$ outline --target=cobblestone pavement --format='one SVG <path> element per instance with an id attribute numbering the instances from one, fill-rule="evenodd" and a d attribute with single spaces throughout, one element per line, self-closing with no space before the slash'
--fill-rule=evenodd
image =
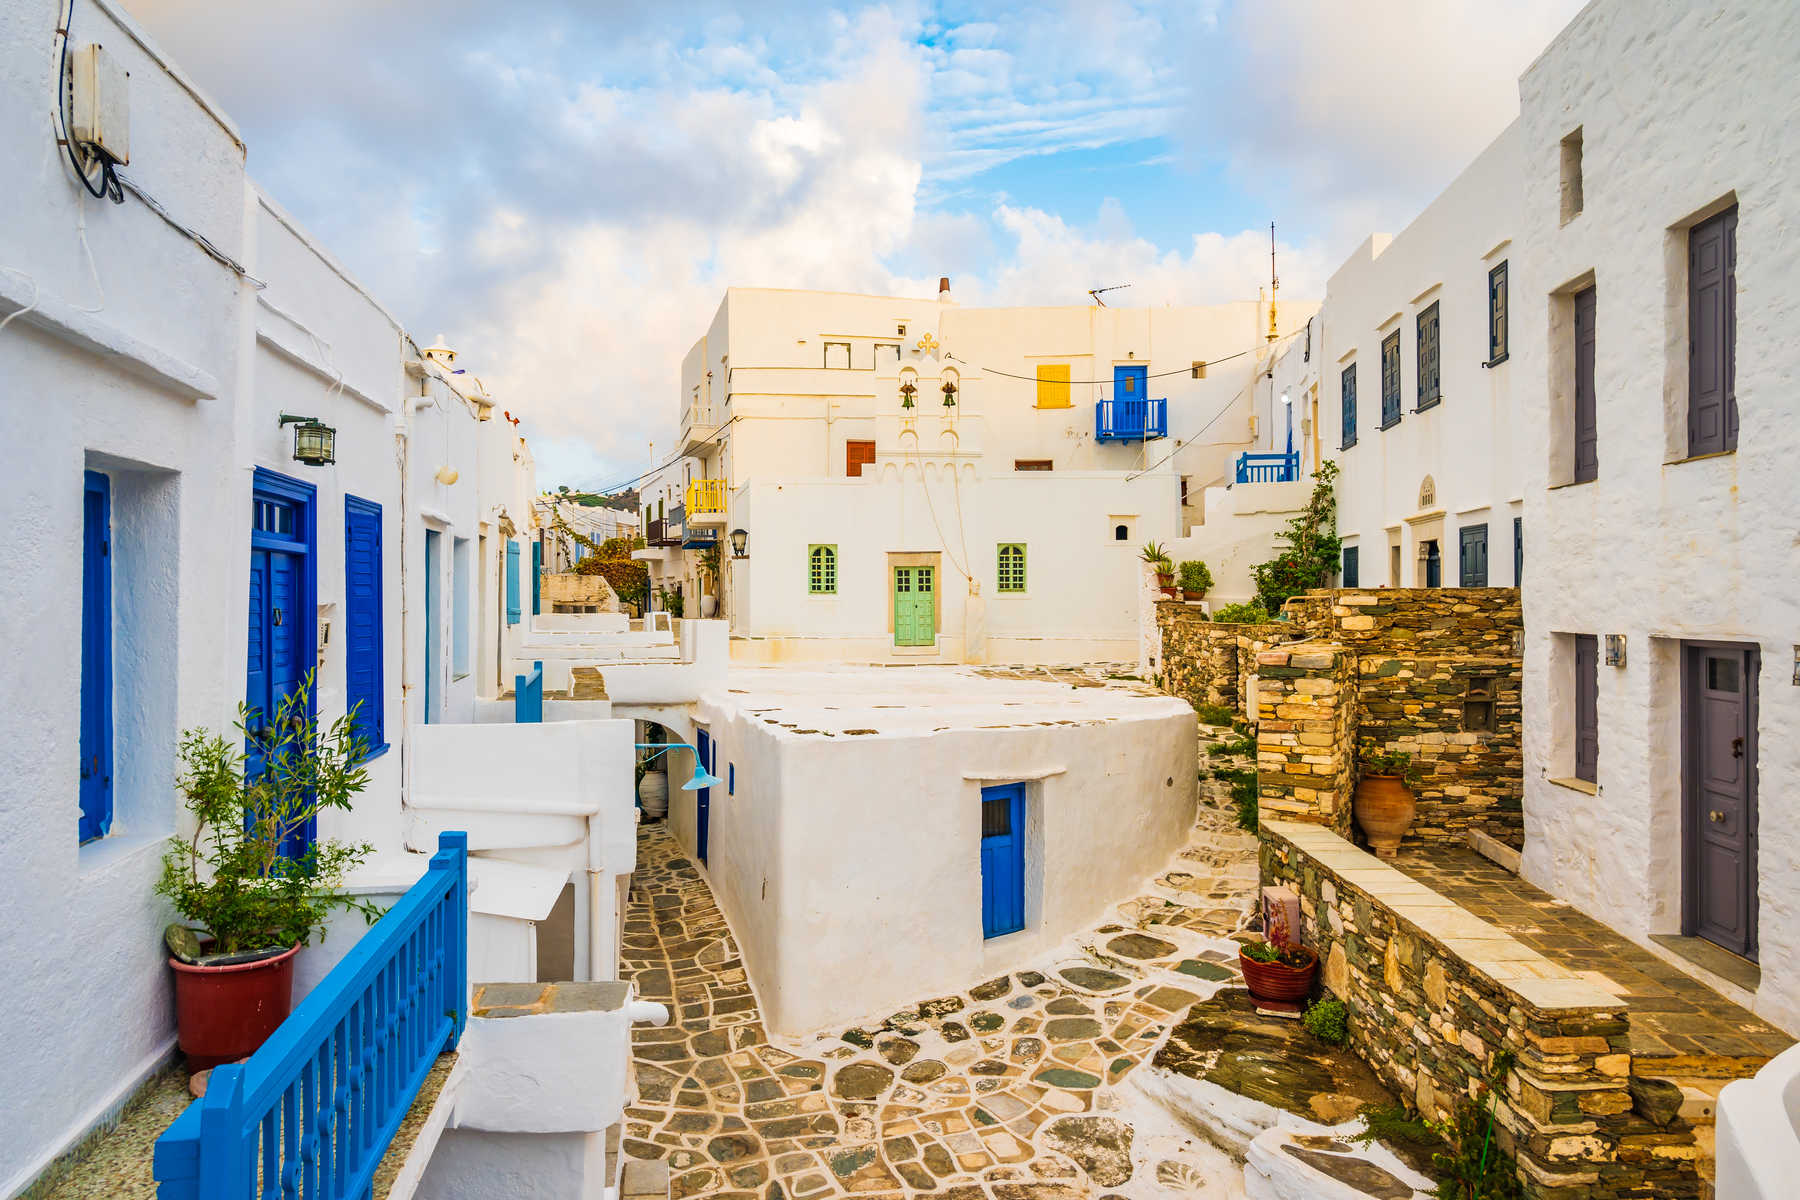
<path id="1" fill-rule="evenodd" d="M 1256 884 L 1255 840 L 1235 829 L 1220 783 L 1202 779 L 1203 800 L 1191 843 L 1143 893 L 1116 906 L 1113 918 L 1031 969 L 971 984 L 963 993 L 926 998 L 883 1019 L 777 1046 L 765 1033 L 735 940 L 698 872 L 661 825 L 643 825 L 624 938 L 625 971 L 643 997 L 671 1005 L 671 1026 L 633 1031 L 639 1102 L 628 1110 L 622 1151 L 632 1158 L 669 1160 L 674 1197 L 717 1196 L 764 1200 L 932 1194 L 955 1200 L 1048 1200 L 1092 1196 L 1231 1195 L 1238 1185 L 1213 1192 L 1204 1174 L 1231 1170 L 1221 1155 L 1164 1121 L 1155 1131 L 1131 1114 L 1146 1106 L 1120 1086 L 1154 1051 L 1188 1006 L 1236 978 L 1234 946 L 1226 938 L 1245 924 Z"/>

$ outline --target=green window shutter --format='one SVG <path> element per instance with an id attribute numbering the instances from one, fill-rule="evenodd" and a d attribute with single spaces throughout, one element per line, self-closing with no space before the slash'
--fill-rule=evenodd
<path id="1" fill-rule="evenodd" d="M 1026 545 L 1009 543 L 998 546 L 997 563 L 997 590 L 1001 593 L 1021 593 L 1027 590 Z"/>
<path id="2" fill-rule="evenodd" d="M 808 576 L 809 594 L 832 594 L 836 593 L 837 551 L 836 545 L 814 545 L 809 547 L 808 560 L 809 572 Z"/>

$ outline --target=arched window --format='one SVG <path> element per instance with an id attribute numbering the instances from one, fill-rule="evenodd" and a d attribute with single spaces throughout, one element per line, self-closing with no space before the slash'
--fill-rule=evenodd
<path id="1" fill-rule="evenodd" d="M 1115 541 L 1129 541 L 1129 527 L 1125 524 L 1116 524 L 1114 532 Z"/>
<path id="2" fill-rule="evenodd" d="M 1002 544 L 998 547 L 997 564 L 997 591 L 1001 593 L 1023 593 L 1026 589 L 1026 552 L 1024 544 Z"/>
<path id="3" fill-rule="evenodd" d="M 835 545 L 814 545 L 809 548 L 809 594 L 832 594 L 836 592 L 837 551 Z"/>

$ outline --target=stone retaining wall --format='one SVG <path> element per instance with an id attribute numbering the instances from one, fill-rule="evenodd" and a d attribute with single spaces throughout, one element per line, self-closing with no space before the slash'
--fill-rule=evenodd
<path id="1" fill-rule="evenodd" d="M 1501 657 L 1519 657 L 1522 620 L 1519 588 L 1383 588 L 1379 589 L 1324 589 L 1291 599 L 1285 607 L 1289 620 L 1311 635 L 1347 644 L 1360 652 Z"/>
<path id="2" fill-rule="evenodd" d="M 1187 701 L 1197 709 L 1207 705 L 1225 707 L 1243 713 L 1242 677 L 1252 672 L 1255 652 L 1295 636 L 1296 630 L 1288 623 L 1213 623 L 1199 606 L 1164 600 L 1156 604 L 1156 617 L 1162 642 L 1161 665 L 1164 691 Z"/>
<path id="3" fill-rule="evenodd" d="M 1433 839 L 1464 841 L 1470 829 L 1480 830 L 1514 847 L 1523 845 L 1522 817 L 1521 666 L 1519 658 L 1456 657 L 1395 657 L 1357 655 L 1358 738 L 1371 738 L 1386 749 L 1410 752 L 1420 777 L 1414 786 L 1419 812 L 1404 844 Z"/>
<path id="4" fill-rule="evenodd" d="M 1494 1102 L 1496 1144 L 1516 1159 L 1528 1195 L 1538 1200 L 1617 1200 L 1624 1197 L 1698 1197 L 1695 1132 L 1684 1120 L 1659 1128 L 1633 1111 L 1628 1017 L 1623 1002 L 1316 825 L 1274 820 L 1263 823 L 1262 875 L 1265 883 L 1290 885 L 1300 894 L 1302 939 L 1322 956 L 1322 983 L 1347 1006 L 1353 1047 L 1384 1079 L 1432 1119 L 1448 1120 L 1459 1102 L 1481 1096 L 1483 1083 L 1502 1050 L 1517 1057 Z"/>
<path id="5" fill-rule="evenodd" d="M 1356 689 L 1354 656 L 1342 646 L 1311 642 L 1264 650 L 1256 656 L 1256 700 L 1257 762 L 1260 811 L 1264 814 L 1321 824 L 1344 834 L 1349 830 L 1354 772 Z"/>

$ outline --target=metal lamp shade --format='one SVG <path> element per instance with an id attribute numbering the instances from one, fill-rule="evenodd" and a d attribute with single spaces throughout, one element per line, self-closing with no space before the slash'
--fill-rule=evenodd
<path id="1" fill-rule="evenodd" d="M 701 790 L 722 784 L 722 780 L 712 775 L 697 763 L 694 776 L 687 782 L 681 785 L 681 790 L 692 791 Z"/>
<path id="2" fill-rule="evenodd" d="M 747 557 L 747 543 L 748 535 L 747 531 L 741 528 L 736 528 L 730 532 L 729 537 L 731 544 L 734 558 L 741 559 Z"/>
<path id="3" fill-rule="evenodd" d="M 335 429 L 314 419 L 296 423 L 293 458 L 297 461 L 309 465 L 324 465 L 335 463 Z"/>

